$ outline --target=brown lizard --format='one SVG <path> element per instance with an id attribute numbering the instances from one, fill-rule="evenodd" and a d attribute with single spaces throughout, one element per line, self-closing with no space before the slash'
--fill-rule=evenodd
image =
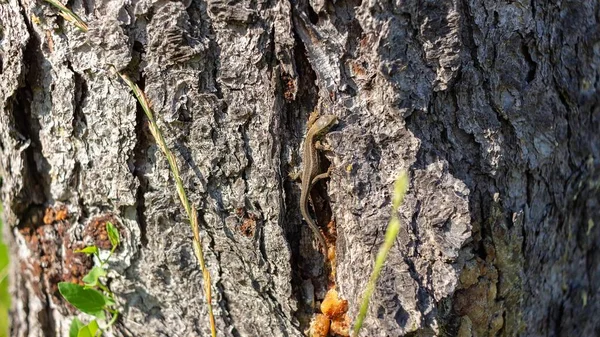
<path id="1" fill-rule="evenodd" d="M 301 177 L 301 188 L 300 209 L 303 217 L 323 247 L 326 254 L 327 248 L 325 239 L 319 230 L 316 223 L 310 216 L 308 212 L 308 206 L 310 191 L 316 182 L 329 176 L 329 172 L 319 174 L 320 167 L 318 150 L 316 144 L 317 139 L 326 133 L 337 121 L 337 117 L 332 115 L 325 115 L 318 118 L 308 130 L 305 141 L 303 151 L 303 171 Z"/>

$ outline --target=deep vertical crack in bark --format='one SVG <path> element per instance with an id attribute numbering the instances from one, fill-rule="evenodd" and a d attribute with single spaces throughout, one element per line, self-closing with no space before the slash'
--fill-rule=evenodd
<path id="1" fill-rule="evenodd" d="M 146 172 L 146 166 L 148 163 L 148 153 L 147 151 L 150 146 L 150 142 L 151 136 L 148 136 L 149 131 L 147 126 L 148 124 L 147 118 L 143 109 L 139 102 L 136 102 L 136 123 L 135 127 L 136 133 L 136 142 L 133 151 L 132 173 L 138 181 L 138 185 L 136 193 L 136 213 L 137 219 L 140 229 L 140 240 L 142 247 L 146 247 L 148 242 L 147 231 L 147 226 L 145 213 L 146 209 L 146 201 L 145 196 L 148 190 L 148 180 L 145 176 Z M 145 77 L 139 68 L 140 63 L 143 59 L 145 50 L 142 44 L 135 40 L 133 46 L 134 56 L 128 68 L 137 75 L 133 78 L 138 78 L 137 84 L 142 92 L 145 90 Z"/>
<path id="2" fill-rule="evenodd" d="M 15 128 L 19 134 L 17 138 L 22 138 L 24 142 L 30 142 L 29 146 L 25 149 L 26 157 L 26 161 L 24 179 L 23 185 L 27 195 L 23 197 L 23 205 L 22 210 L 28 208 L 30 204 L 34 204 L 41 205 L 46 203 L 49 195 L 49 177 L 47 173 L 43 174 L 40 170 L 48 170 L 49 166 L 41 151 L 41 145 L 38 132 L 40 128 L 39 124 L 35 126 L 36 121 L 32 115 L 31 107 L 32 97 L 31 87 L 37 85 L 40 80 L 39 75 L 40 70 L 39 63 L 43 61 L 43 56 L 40 51 L 40 42 L 28 19 L 23 11 L 23 17 L 30 35 L 30 37 L 25 48 L 24 54 L 25 64 L 29 66 L 24 72 L 23 81 L 26 85 L 18 88 L 13 97 L 11 110 Z M 19 209 L 14 211 L 20 213 Z"/>
<path id="3" fill-rule="evenodd" d="M 147 232 L 147 226 L 145 214 L 146 207 L 145 200 L 145 195 L 148 189 L 148 180 L 145 176 L 145 172 L 148 158 L 147 150 L 149 147 L 150 142 L 147 134 L 147 122 L 145 114 L 141 106 L 137 103 L 136 108 L 136 119 L 137 141 L 133 151 L 134 152 L 133 169 L 133 174 L 137 179 L 139 184 L 136 193 L 136 210 L 137 218 L 140 228 L 140 240 L 143 248 L 148 244 Z M 139 89 L 144 90 L 144 79 L 143 75 L 138 82 Z"/>

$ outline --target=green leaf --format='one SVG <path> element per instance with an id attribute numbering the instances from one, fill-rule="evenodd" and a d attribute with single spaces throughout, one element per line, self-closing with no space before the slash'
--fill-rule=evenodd
<path id="1" fill-rule="evenodd" d="M 99 328 L 98 324 L 96 320 L 92 320 L 88 325 L 82 327 L 79 331 L 77 335 L 77 337 L 95 337 L 97 332 Z"/>
<path id="2" fill-rule="evenodd" d="M 99 278 L 102 277 L 106 276 L 107 274 L 106 270 L 98 266 L 95 266 L 87 275 L 82 278 L 83 282 L 89 287 L 96 287 L 98 284 Z"/>
<path id="3" fill-rule="evenodd" d="M 106 228 L 108 235 L 110 241 L 113 248 L 117 246 L 120 242 L 120 238 L 118 230 L 114 226 L 111 222 L 107 222 L 106 224 Z"/>
<path id="4" fill-rule="evenodd" d="M 9 274 L 8 265 L 1 270 L 0 271 L 0 309 L 5 308 L 10 308 L 11 304 L 11 298 L 10 294 L 8 290 L 9 283 L 8 272 Z M 0 337 L 1 335 L 1 330 L 0 332 Z"/>
<path id="5" fill-rule="evenodd" d="M 9 255 L 8 246 L 0 241 L 0 269 L 3 269 L 8 267 L 9 261 Z"/>
<path id="6" fill-rule="evenodd" d="M 109 297 L 105 296 L 106 305 L 109 306 L 115 305 L 115 302 Z"/>
<path id="7" fill-rule="evenodd" d="M 94 289 L 85 288 L 85 287 L 77 284 L 66 282 L 60 282 L 58 285 L 59 291 L 64 298 L 75 307 L 83 312 L 94 316 L 105 321 L 106 317 L 104 311 L 105 307 L 114 303 L 111 299 Z"/>
<path id="8" fill-rule="evenodd" d="M 69 331 L 69 337 L 78 337 L 79 330 L 85 325 L 76 317 L 72 320 Z"/>
<path id="9" fill-rule="evenodd" d="M 75 250 L 74 252 L 77 253 L 84 253 L 88 255 L 97 254 L 98 252 L 98 248 L 94 245 L 90 246 L 88 246 L 82 249 Z"/>

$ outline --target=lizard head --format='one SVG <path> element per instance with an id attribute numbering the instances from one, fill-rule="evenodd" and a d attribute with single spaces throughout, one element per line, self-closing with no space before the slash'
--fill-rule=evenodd
<path id="1" fill-rule="evenodd" d="M 313 126 L 318 132 L 320 134 L 321 134 L 328 131 L 333 125 L 337 123 L 338 119 L 335 115 L 324 115 L 320 117 L 319 117 Z"/>

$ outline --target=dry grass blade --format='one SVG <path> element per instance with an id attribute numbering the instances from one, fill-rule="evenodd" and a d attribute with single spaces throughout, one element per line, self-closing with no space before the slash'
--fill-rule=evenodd
<path id="1" fill-rule="evenodd" d="M 212 296 L 210 275 L 207 268 L 205 267 L 202 248 L 200 242 L 199 232 L 199 228 L 197 216 L 197 212 L 194 206 L 192 206 L 192 213 L 191 224 L 193 232 L 194 239 L 193 240 L 193 245 L 195 254 L 199 262 L 201 269 L 203 273 L 203 279 L 205 280 L 204 289 L 205 295 L 207 299 L 207 303 L 209 314 L 209 319 L 211 330 L 212 337 L 216 337 L 216 326 L 213 313 L 211 300 Z"/>
<path id="2" fill-rule="evenodd" d="M 203 273 L 204 285 L 204 291 L 207 302 L 211 332 L 212 336 L 216 337 L 216 328 L 211 301 L 212 297 L 211 290 L 211 282 L 209 272 L 205 265 L 202 248 L 200 241 L 199 229 L 196 209 L 190 205 L 189 200 L 185 192 L 178 167 L 175 158 L 170 150 L 167 146 L 154 117 L 148 101 L 146 97 L 139 87 L 126 75 L 119 73 L 120 77 L 127 83 L 134 93 L 145 113 L 149 121 L 149 127 L 151 132 L 168 161 L 176 183 L 177 191 L 183 206 L 190 220 L 190 224 L 193 234 L 193 243 L 194 251 L 200 266 Z"/>
<path id="3" fill-rule="evenodd" d="M 60 15 L 79 29 L 84 32 L 88 32 L 88 27 L 86 23 L 82 19 L 69 9 L 59 2 L 54 0 L 44 0 L 46 1 L 55 7 L 60 11 Z"/>

